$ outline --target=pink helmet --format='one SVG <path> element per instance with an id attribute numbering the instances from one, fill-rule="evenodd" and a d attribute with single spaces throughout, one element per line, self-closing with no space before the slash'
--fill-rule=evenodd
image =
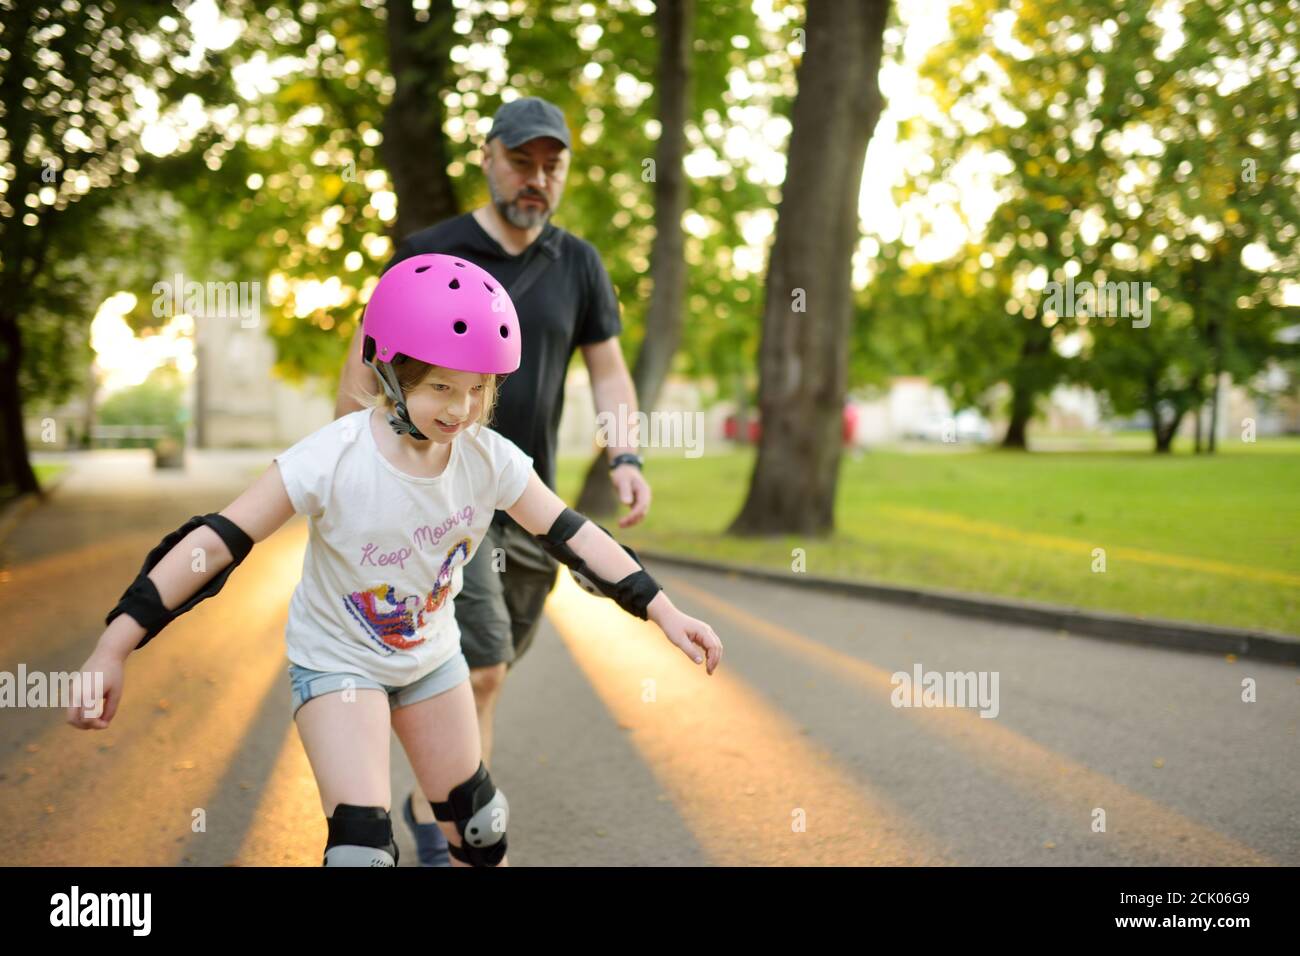
<path id="1" fill-rule="evenodd" d="M 420 254 L 398 262 L 384 273 L 369 299 L 363 318 L 364 335 L 374 339 L 373 360 L 391 363 L 397 354 L 447 368 L 470 372 L 505 374 L 519 369 L 521 352 L 519 323 L 514 305 L 500 283 L 482 268 L 458 257 L 440 254 Z"/>
<path id="2" fill-rule="evenodd" d="M 427 440 L 410 419 L 393 365 L 408 358 L 455 370 L 491 374 L 506 374 L 519 369 L 521 353 L 520 329 L 515 307 L 502 285 L 481 267 L 457 257 L 441 254 L 421 254 L 396 262 L 382 275 L 367 304 L 363 320 L 363 361 L 377 373 L 381 387 L 396 409 L 387 417 L 395 432 Z"/>

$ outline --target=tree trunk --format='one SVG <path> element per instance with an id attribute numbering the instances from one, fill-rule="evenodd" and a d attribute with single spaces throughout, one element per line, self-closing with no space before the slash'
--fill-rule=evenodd
<path id="1" fill-rule="evenodd" d="M 39 490 L 39 485 L 30 463 L 23 424 L 22 406 L 19 385 L 19 371 L 22 359 L 21 333 L 16 315 L 6 311 L 0 314 L 0 498 Z"/>
<path id="2" fill-rule="evenodd" d="M 1216 365 L 1211 393 L 1211 403 L 1208 442 L 1207 448 L 1210 454 L 1215 453 L 1217 444 L 1218 413 L 1220 390 L 1220 379 L 1222 374 Z"/>
<path id="3" fill-rule="evenodd" d="M 1212 354 L 1212 366 L 1213 382 L 1211 392 L 1211 406 L 1208 445 L 1208 451 L 1212 454 L 1216 451 L 1219 397 L 1222 370 L 1221 324 L 1216 320 L 1211 320 L 1210 325 L 1210 339 Z"/>
<path id="4" fill-rule="evenodd" d="M 1163 422 L 1159 410 L 1159 400 L 1154 379 L 1149 378 L 1146 384 L 1147 404 L 1149 414 L 1151 418 L 1156 453 L 1167 453 L 1171 451 L 1172 441 L 1186 409 L 1175 406 L 1171 420 L 1167 423 Z"/>
<path id="5" fill-rule="evenodd" d="M 657 20 L 660 39 L 656 86 L 661 133 L 656 147 L 654 188 L 656 229 L 651 252 L 652 291 L 646 321 L 646 332 L 631 374 L 639 408 L 648 414 L 654 407 L 673 358 L 680 346 L 686 271 L 681 220 L 687 204 L 687 187 L 684 177 L 685 132 L 691 80 L 691 42 L 695 0 L 663 0 L 657 4 Z M 606 452 L 601 448 L 589 466 L 576 509 L 586 514 L 602 516 L 616 514 L 619 503 L 609 476 Z"/>
<path id="6" fill-rule="evenodd" d="M 1000 447 L 1006 449 L 1027 450 L 1027 426 L 1033 415 L 1033 395 L 1028 388 L 1013 386 L 1013 390 L 1010 416 L 1006 432 Z"/>
<path id="7" fill-rule="evenodd" d="M 1011 376 L 1012 397 L 1007 431 L 1001 444 L 1004 449 L 1027 450 L 1027 427 L 1034 415 L 1037 396 L 1044 388 L 1044 382 L 1051 379 L 1043 365 L 1052 361 L 1051 330 L 1037 322 L 1020 321 L 1023 328 L 1023 335 L 1020 357 Z"/>
<path id="8" fill-rule="evenodd" d="M 383 119 L 382 154 L 398 200 L 392 235 L 395 242 L 418 230 L 458 214 L 460 210 L 447 169 L 448 156 L 443 131 L 442 95 L 451 82 L 449 53 L 456 36 L 452 30 L 454 12 L 452 0 L 432 0 L 427 21 L 417 22 L 410 0 L 386 0 L 389 65 L 395 81 L 395 91 Z"/>
<path id="9" fill-rule="evenodd" d="M 24 430 L 19 373 L 23 357 L 22 335 L 19 323 L 29 300 L 28 293 L 36 279 L 45 256 L 49 235 L 43 223 L 34 229 L 20 223 L 17 211 L 0 221 L 0 497 L 39 491 L 37 479 L 30 463 Z M 35 68 L 29 41 L 37 10 L 35 4 L 18 4 L 4 16 L 4 40 L 8 54 L 4 70 L 0 70 L 0 100 L 4 105 L 8 171 L 7 196 L 16 204 L 31 191 L 37 176 L 35 163 L 27 158 L 33 126 L 23 86 Z"/>
<path id="10" fill-rule="evenodd" d="M 792 533 L 822 535 L 833 531 L 835 497 L 842 446 L 842 419 L 847 381 L 848 335 L 852 310 L 851 256 L 860 232 L 858 202 L 867 145 L 883 106 L 877 80 L 889 0 L 809 0 L 805 26 L 806 50 L 798 69 L 786 177 L 767 277 L 759 362 L 761 434 L 757 459 L 746 500 L 728 532 L 743 535 Z"/>
<path id="11" fill-rule="evenodd" d="M 1161 424 L 1157 417 L 1155 427 L 1155 452 L 1160 453 L 1170 453 L 1173 439 L 1184 414 L 1184 410 L 1177 410 L 1167 424 Z"/>
<path id="12" fill-rule="evenodd" d="M 209 432 L 208 425 L 208 400 L 207 377 L 205 373 L 208 351 L 206 344 L 201 341 L 198 333 L 200 326 L 196 326 L 195 344 L 196 362 L 194 382 L 195 396 L 195 410 L 194 421 L 195 448 L 207 448 Z"/>
<path id="13" fill-rule="evenodd" d="M 91 448 L 91 435 L 97 419 L 97 409 L 96 400 L 99 388 L 97 363 L 92 362 L 87 374 L 84 398 L 84 405 L 82 425 L 82 433 L 79 444 L 80 448 L 87 449 Z"/>
<path id="14" fill-rule="evenodd" d="M 1192 407 L 1194 418 L 1194 454 L 1200 454 L 1202 451 L 1202 422 L 1204 407 L 1204 402 L 1197 396 L 1193 401 Z"/>

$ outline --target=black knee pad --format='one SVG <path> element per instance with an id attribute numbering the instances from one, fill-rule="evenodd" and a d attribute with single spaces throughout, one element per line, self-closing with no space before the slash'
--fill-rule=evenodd
<path id="1" fill-rule="evenodd" d="M 470 779 L 452 789 L 446 802 L 430 802 L 436 820 L 455 823 L 462 840 L 461 846 L 448 845 L 449 855 L 460 861 L 476 867 L 497 866 L 506 853 L 509 807 L 503 792 L 495 787 L 483 762 Z"/>
<path id="2" fill-rule="evenodd" d="M 328 839 L 323 862 L 324 866 L 396 867 L 399 853 L 392 836 L 392 827 L 389 812 L 382 807 L 339 804 L 335 809 L 334 815 L 328 818 Z"/>

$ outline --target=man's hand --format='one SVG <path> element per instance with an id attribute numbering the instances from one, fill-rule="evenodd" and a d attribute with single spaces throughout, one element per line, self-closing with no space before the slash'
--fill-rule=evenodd
<path id="1" fill-rule="evenodd" d="M 619 453 L 637 453 L 636 431 L 638 419 L 635 388 L 624 362 L 617 336 L 580 347 L 589 373 L 598 422 L 604 417 L 613 418 L 616 438 L 604 442 L 606 454 L 612 462 Z M 610 471 L 610 479 L 621 502 L 632 509 L 618 520 L 619 527 L 625 528 L 640 522 L 648 512 L 651 496 L 649 486 L 638 468 L 632 464 L 622 464 Z"/>
<path id="2" fill-rule="evenodd" d="M 631 508 L 629 513 L 619 518 L 618 525 L 624 529 L 641 521 L 648 511 L 651 500 L 651 490 L 640 469 L 633 464 L 621 464 L 610 472 L 610 479 L 614 486 L 621 502 Z"/>

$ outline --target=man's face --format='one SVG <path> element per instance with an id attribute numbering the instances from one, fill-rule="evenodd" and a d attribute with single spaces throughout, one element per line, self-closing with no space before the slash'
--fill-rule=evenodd
<path id="1" fill-rule="evenodd" d="M 545 222 L 558 206 L 569 166 L 570 151 L 557 140 L 547 137 L 541 137 L 520 144 L 512 149 L 507 149 L 499 137 L 488 142 L 483 169 L 493 204 L 504 218 L 516 228 L 530 229 Z"/>

